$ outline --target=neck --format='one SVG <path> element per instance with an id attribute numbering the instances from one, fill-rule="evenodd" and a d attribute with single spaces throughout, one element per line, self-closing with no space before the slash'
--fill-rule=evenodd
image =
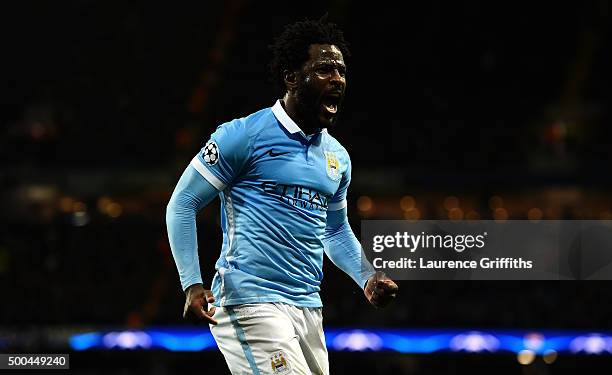
<path id="1" fill-rule="evenodd" d="M 306 135 L 310 135 L 314 133 L 321 128 L 318 124 L 314 125 L 312 121 L 308 121 L 306 114 L 300 111 L 299 103 L 296 97 L 287 92 L 284 96 L 281 102 L 286 112 L 289 116 L 302 130 Z"/>

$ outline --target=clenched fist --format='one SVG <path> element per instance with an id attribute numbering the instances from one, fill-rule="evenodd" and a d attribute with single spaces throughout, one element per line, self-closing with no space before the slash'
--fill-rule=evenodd
<path id="1" fill-rule="evenodd" d="M 395 298 L 399 289 L 396 283 L 386 276 L 384 272 L 378 271 L 369 278 L 364 289 L 364 293 L 369 302 L 375 307 L 384 307 L 389 304 L 389 302 Z"/>

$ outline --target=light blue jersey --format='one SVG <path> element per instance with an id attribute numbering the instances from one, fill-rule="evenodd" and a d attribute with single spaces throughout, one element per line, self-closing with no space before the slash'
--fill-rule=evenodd
<path id="1" fill-rule="evenodd" d="M 218 127 L 200 153 L 192 160 L 191 165 L 211 184 L 220 191 L 223 238 L 222 250 L 216 265 L 217 272 L 213 281 L 212 289 L 217 305 L 225 306 L 262 302 L 282 302 L 304 307 L 321 307 L 319 292 L 323 275 L 322 268 L 327 212 L 346 208 L 346 194 L 350 179 L 351 164 L 347 151 L 325 130 L 308 138 L 286 113 L 278 100 L 274 106 L 257 112 L 247 117 L 231 121 Z"/>

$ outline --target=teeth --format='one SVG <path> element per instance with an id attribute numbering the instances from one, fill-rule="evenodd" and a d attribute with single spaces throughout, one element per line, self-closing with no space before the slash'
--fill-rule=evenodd
<path id="1" fill-rule="evenodd" d="M 337 109 L 338 108 L 334 105 L 324 105 L 324 106 L 328 112 L 335 113 L 336 113 Z"/>

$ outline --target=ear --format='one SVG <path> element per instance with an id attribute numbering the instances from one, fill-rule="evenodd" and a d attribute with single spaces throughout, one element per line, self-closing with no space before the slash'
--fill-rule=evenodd
<path id="1" fill-rule="evenodd" d="M 288 91 L 290 91 L 296 88 L 297 86 L 298 79 L 297 78 L 297 73 L 294 71 L 284 70 L 283 73 L 284 81 Z"/>

